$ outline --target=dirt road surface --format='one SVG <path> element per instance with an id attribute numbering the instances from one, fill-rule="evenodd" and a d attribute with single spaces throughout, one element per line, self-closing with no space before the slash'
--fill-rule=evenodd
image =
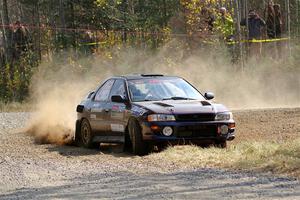
<path id="1" fill-rule="evenodd" d="M 188 166 L 182 168 L 173 163 L 161 160 L 153 160 L 148 156 L 140 157 L 125 153 L 118 153 L 118 147 L 110 146 L 102 147 L 98 150 L 89 150 L 71 146 L 60 146 L 51 144 L 43 145 L 35 144 L 33 138 L 16 130 L 23 127 L 30 116 L 30 113 L 0 113 L 0 199 L 125 199 L 300 199 L 300 182 L 296 179 L 252 172 L 244 172 L 205 168 L 193 169 Z M 269 137 L 278 139 L 278 134 L 282 133 L 279 138 L 294 137 L 299 137 L 300 131 L 300 108 L 292 109 L 274 109 L 243 111 L 235 111 L 235 115 L 241 137 L 237 138 L 236 142 L 249 138 L 259 135 L 263 138 Z M 247 133 L 251 137 L 246 137 Z"/>

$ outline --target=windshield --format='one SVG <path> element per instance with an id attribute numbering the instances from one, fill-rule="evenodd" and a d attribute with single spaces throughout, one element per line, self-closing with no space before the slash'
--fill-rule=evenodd
<path id="1" fill-rule="evenodd" d="M 150 78 L 146 79 L 141 79 L 129 80 L 128 83 L 129 90 L 131 97 L 132 101 L 136 102 L 145 101 L 173 100 L 196 100 L 194 99 L 204 100 L 204 97 L 194 88 L 188 83 L 184 80 L 180 78 Z"/>

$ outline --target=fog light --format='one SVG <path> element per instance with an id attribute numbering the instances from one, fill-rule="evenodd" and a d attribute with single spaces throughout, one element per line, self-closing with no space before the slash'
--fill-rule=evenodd
<path id="1" fill-rule="evenodd" d="M 229 127 L 229 129 L 234 129 L 235 127 L 235 123 L 232 123 L 228 125 Z"/>
<path id="2" fill-rule="evenodd" d="M 159 126 L 155 125 L 152 125 L 151 128 L 153 131 L 158 131 L 160 129 Z"/>
<path id="3" fill-rule="evenodd" d="M 224 135 L 228 133 L 229 129 L 227 125 L 222 125 L 220 128 L 220 133 Z"/>
<path id="4" fill-rule="evenodd" d="M 162 131 L 165 136 L 171 136 L 173 132 L 173 129 L 171 127 L 167 126 L 163 128 L 163 131 Z"/>

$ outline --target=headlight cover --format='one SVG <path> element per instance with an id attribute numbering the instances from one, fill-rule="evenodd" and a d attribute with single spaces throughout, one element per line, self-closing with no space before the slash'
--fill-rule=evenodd
<path id="1" fill-rule="evenodd" d="M 228 121 L 233 119 L 233 114 L 230 112 L 225 112 L 221 113 L 217 113 L 215 117 L 215 121 Z"/>
<path id="2" fill-rule="evenodd" d="M 176 120 L 174 115 L 160 114 L 150 114 L 152 115 L 148 115 L 148 120 L 149 122 L 162 121 L 174 121 Z"/>

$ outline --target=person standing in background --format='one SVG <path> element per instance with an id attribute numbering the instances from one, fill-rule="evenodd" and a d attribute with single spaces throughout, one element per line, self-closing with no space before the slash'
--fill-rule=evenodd
<path id="1" fill-rule="evenodd" d="M 270 0 L 266 6 L 264 13 L 264 17 L 266 21 L 266 29 L 268 38 L 272 39 L 276 37 L 275 30 L 276 29 L 275 24 L 275 15 L 274 4 L 272 0 Z"/>
<path id="2" fill-rule="evenodd" d="M 257 40 L 261 40 L 262 38 L 262 30 L 266 25 L 265 21 L 258 15 L 254 9 L 250 9 L 248 15 L 248 19 L 243 19 L 240 23 L 241 26 L 247 26 L 248 24 L 248 33 L 249 47 L 249 51 L 250 57 L 251 57 L 255 56 L 257 60 L 260 59 L 262 51 L 262 43 L 259 41 L 255 41 Z"/>
<path id="3" fill-rule="evenodd" d="M 274 4 L 274 8 L 275 18 L 275 38 L 281 38 L 282 36 L 283 26 L 283 22 L 282 17 L 280 4 Z M 277 41 L 276 43 L 277 57 L 281 59 L 283 57 L 282 54 L 283 54 L 282 47 L 285 46 L 285 42 L 283 41 Z"/>
<path id="4" fill-rule="evenodd" d="M 275 38 L 281 38 L 282 35 L 283 23 L 280 4 L 274 4 L 274 10 L 275 18 L 274 16 L 275 22 Z"/>
<path id="5" fill-rule="evenodd" d="M 266 21 L 266 32 L 267 38 L 272 40 L 272 39 L 276 38 L 275 28 L 276 30 L 275 23 L 275 17 L 274 4 L 272 0 L 269 0 L 267 4 L 264 11 L 264 17 Z M 265 49 L 264 54 L 269 57 L 269 56 L 274 59 L 276 59 L 276 43 L 272 41 L 273 42 L 264 43 L 264 45 Z"/>
<path id="6" fill-rule="evenodd" d="M 13 47 L 13 58 L 16 60 L 18 60 L 23 52 L 27 51 L 28 49 L 28 40 L 27 33 L 25 29 L 21 24 L 20 21 L 16 21 L 13 26 L 14 30 L 12 35 Z"/>
<path id="7" fill-rule="evenodd" d="M 234 27 L 234 23 L 232 18 L 230 14 L 228 12 L 227 14 L 227 9 L 225 7 L 221 7 L 217 16 L 217 18 L 215 22 L 215 28 L 217 31 L 221 36 L 224 41 L 232 41 L 233 37 Z"/>

